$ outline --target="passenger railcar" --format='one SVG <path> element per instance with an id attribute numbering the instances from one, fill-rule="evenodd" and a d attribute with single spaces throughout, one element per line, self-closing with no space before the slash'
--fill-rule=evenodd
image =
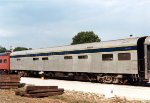
<path id="1" fill-rule="evenodd" d="M 12 52 L 10 55 L 10 61 L 9 58 L 9 54 L 0 54 L 0 69 L 3 70 L 10 70 L 10 72 L 15 72 L 24 75 L 37 75 L 42 72 L 44 76 L 47 76 L 51 78 L 59 77 L 77 79 L 83 79 L 83 80 L 87 79 L 91 81 L 95 81 L 96 80 L 100 82 L 108 83 L 112 83 L 141 82 L 147 82 L 150 76 L 150 37 L 138 37 L 136 38 L 131 38 L 116 40 L 97 43 L 90 43 L 75 45 L 48 48 L 31 50 Z"/>
<path id="2" fill-rule="evenodd" d="M 6 72 L 10 70 L 10 54 L 8 53 L 0 53 L 0 73 L 2 73 Z"/>

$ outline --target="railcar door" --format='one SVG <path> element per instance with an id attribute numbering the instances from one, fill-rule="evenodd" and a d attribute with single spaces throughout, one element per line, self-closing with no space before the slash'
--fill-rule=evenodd
<path id="1" fill-rule="evenodd" d="M 150 45 L 146 45 L 145 48 L 146 46 L 146 57 L 145 55 L 146 58 L 144 59 L 148 59 L 146 61 L 147 73 L 146 71 L 147 75 L 146 73 L 147 76 L 147 79 L 150 78 Z"/>

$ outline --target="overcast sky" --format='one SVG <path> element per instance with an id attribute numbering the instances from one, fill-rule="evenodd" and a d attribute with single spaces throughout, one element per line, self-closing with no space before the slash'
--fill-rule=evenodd
<path id="1" fill-rule="evenodd" d="M 93 31 L 104 41 L 118 39 L 123 38 L 127 38 L 132 33 L 134 37 L 141 36 L 150 36 L 150 0 L 0 0 L 0 45 L 7 47 L 9 49 L 10 46 L 16 47 L 17 46 L 22 46 L 30 48 L 42 48 L 54 46 L 69 45 L 72 41 L 72 37 L 81 31 Z"/>

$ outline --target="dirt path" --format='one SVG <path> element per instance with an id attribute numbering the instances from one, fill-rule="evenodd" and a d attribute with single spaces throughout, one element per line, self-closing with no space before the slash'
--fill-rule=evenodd
<path id="1" fill-rule="evenodd" d="M 55 96 L 43 98 L 31 98 L 16 96 L 14 91 L 16 90 L 0 90 L 0 103 L 142 103 L 140 102 L 145 103 L 150 103 L 150 101 L 131 101 L 127 100 L 124 98 L 121 99 L 117 97 L 108 99 L 104 98 L 104 96 L 97 96 L 96 94 L 86 93 L 71 91 L 65 91 L 65 93 L 64 94 L 59 96 Z"/>

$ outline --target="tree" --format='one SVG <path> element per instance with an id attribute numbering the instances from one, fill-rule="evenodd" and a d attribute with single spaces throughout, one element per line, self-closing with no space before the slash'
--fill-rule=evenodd
<path id="1" fill-rule="evenodd" d="M 89 31 L 83 32 L 84 31 L 80 32 L 71 39 L 73 39 L 73 43 L 72 41 L 71 45 L 78 44 L 86 43 L 99 42 L 101 41 L 99 37 L 98 38 L 98 34 L 97 36 L 93 31 Z"/>
<path id="2" fill-rule="evenodd" d="M 3 53 L 7 51 L 8 50 L 4 47 L 0 46 L 0 53 Z"/>
<path id="3" fill-rule="evenodd" d="M 19 51 L 28 50 L 28 48 L 24 47 L 17 47 L 12 51 Z"/>

